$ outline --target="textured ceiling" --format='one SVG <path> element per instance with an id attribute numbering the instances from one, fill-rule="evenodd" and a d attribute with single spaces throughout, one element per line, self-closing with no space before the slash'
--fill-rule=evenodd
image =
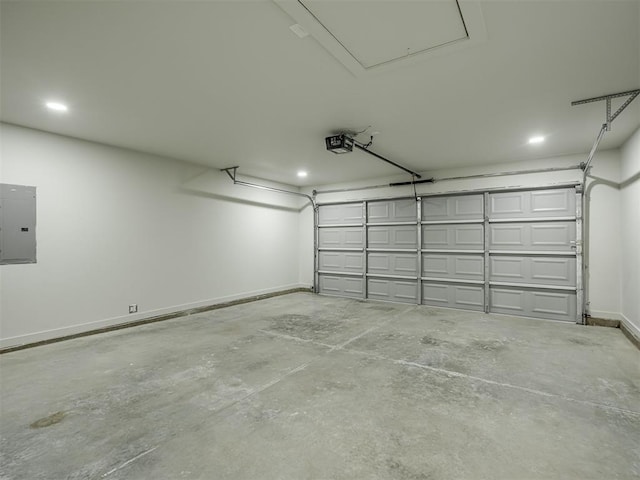
<path id="1" fill-rule="evenodd" d="M 361 152 L 338 156 L 324 150 L 324 136 L 342 129 L 379 131 L 371 149 L 419 172 L 453 166 L 492 164 L 589 151 L 604 117 L 604 103 L 570 107 L 571 101 L 640 87 L 639 1 L 479 1 L 487 38 L 469 48 L 414 58 L 412 62 L 363 76 L 355 76 L 311 35 L 301 39 L 288 28 L 296 22 L 276 3 L 268 1 L 161 2 L 113 2 L 3 1 L 1 5 L 1 119 L 6 122 L 163 155 L 214 167 L 241 166 L 239 172 L 295 185 L 317 185 L 395 174 L 399 171 Z M 600 148 L 618 148 L 640 124 L 640 100 L 636 100 L 617 120 Z M 42 107 L 47 98 L 68 102 L 69 113 L 56 115 Z M 531 134 L 547 135 L 546 143 L 534 147 L 526 143 Z M 310 172 L 304 181 L 295 177 L 298 168 Z M 362 15 L 376 15 L 374 8 Z"/>

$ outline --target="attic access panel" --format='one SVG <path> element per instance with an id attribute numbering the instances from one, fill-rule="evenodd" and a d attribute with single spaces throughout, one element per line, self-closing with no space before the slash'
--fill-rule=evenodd
<path id="1" fill-rule="evenodd" d="M 477 45 L 487 40 L 487 35 L 480 0 L 402 0 L 368 1 L 348 0 L 338 1 L 316 0 L 272 0 L 295 21 L 329 53 L 355 76 L 372 74 L 423 61 L 431 57 L 451 54 Z"/>
<path id="2" fill-rule="evenodd" d="M 301 5 L 335 38 L 362 67 L 367 69 L 409 56 L 419 54 L 444 45 L 469 38 L 463 15 L 457 0 L 423 1 L 402 1 L 364 2 L 358 1 L 338 2 L 318 0 L 298 0 Z"/>

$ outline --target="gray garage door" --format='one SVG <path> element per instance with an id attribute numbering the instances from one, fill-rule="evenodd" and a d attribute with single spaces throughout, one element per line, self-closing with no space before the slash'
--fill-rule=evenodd
<path id="1" fill-rule="evenodd" d="M 365 256 L 365 234 L 363 216 L 363 203 L 354 203 L 320 206 L 318 212 L 318 224 L 317 240 L 318 250 L 317 254 L 318 288 L 320 293 L 350 297 L 365 298 L 364 290 Z"/>
<path id="2" fill-rule="evenodd" d="M 581 319 L 577 295 L 580 268 L 575 249 L 577 236 L 576 218 L 577 190 L 572 188 L 490 192 L 404 199 L 381 200 L 320 206 L 318 234 L 318 292 L 325 294 L 447 307 L 569 321 Z"/>
<path id="3" fill-rule="evenodd" d="M 489 309 L 494 312 L 564 320 L 575 320 L 577 313 L 576 286 L 577 282 L 576 247 L 576 197 L 575 188 L 518 192 L 495 193 L 488 195 L 489 298 Z"/>
<path id="4" fill-rule="evenodd" d="M 447 307 L 485 311 L 485 287 L 484 283 L 485 267 L 484 245 L 485 241 L 484 226 L 484 197 L 482 193 L 469 195 L 428 197 L 422 199 L 422 303 Z"/>

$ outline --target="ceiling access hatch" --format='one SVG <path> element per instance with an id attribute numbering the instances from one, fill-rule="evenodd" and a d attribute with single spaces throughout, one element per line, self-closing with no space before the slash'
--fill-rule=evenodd
<path id="1" fill-rule="evenodd" d="M 354 74 L 359 75 L 372 70 L 378 70 L 424 57 L 430 54 L 448 52 L 484 40 L 486 36 L 480 6 L 476 1 L 440 0 L 424 1 L 406 0 L 364 1 L 289 0 L 273 0 Z"/>
<path id="2" fill-rule="evenodd" d="M 364 2 L 360 1 L 330 2 L 319 0 L 298 0 L 323 26 L 365 69 L 403 58 L 409 55 L 419 54 L 443 45 L 468 38 L 465 23 L 456 0 L 450 0 L 433 2 L 417 1 L 382 1 Z"/>

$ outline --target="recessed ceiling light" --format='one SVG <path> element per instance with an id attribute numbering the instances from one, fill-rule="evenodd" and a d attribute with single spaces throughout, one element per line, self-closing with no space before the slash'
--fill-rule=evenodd
<path id="1" fill-rule="evenodd" d="M 302 178 L 307 177 L 308 173 L 305 171 L 298 171 L 297 176 Z"/>
<path id="2" fill-rule="evenodd" d="M 545 141 L 545 137 L 543 136 L 534 136 L 530 138 L 529 137 L 528 143 L 531 144 L 537 144 L 542 143 Z"/>
<path id="3" fill-rule="evenodd" d="M 50 101 L 45 103 L 46 107 L 52 110 L 60 112 L 67 112 L 68 110 L 68 106 L 59 102 L 51 101 Z"/>
<path id="4" fill-rule="evenodd" d="M 300 25 L 298 24 L 294 24 L 289 27 L 289 29 L 293 32 L 300 38 L 304 38 L 308 36 L 308 32 Z"/>

